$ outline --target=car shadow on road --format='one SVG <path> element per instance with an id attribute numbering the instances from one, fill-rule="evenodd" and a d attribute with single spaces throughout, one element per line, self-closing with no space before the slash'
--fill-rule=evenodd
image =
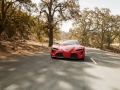
<path id="1" fill-rule="evenodd" d="M 93 62 L 90 60 L 90 56 L 85 56 L 84 60 L 82 59 L 76 59 L 64 58 L 54 58 L 54 60 L 61 60 L 73 62 Z"/>

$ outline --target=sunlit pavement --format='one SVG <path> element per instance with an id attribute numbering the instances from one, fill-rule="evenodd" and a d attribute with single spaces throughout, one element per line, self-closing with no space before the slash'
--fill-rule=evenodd
<path id="1" fill-rule="evenodd" d="M 79 60 L 59 59 L 51 59 L 50 56 L 49 52 L 44 53 L 42 52 L 39 53 L 26 55 L 9 57 L 8 58 L 0 59 L 0 90 L 120 90 L 120 56 L 115 54 L 110 53 L 95 49 L 91 48 L 86 48 L 86 56 L 85 60 Z"/>

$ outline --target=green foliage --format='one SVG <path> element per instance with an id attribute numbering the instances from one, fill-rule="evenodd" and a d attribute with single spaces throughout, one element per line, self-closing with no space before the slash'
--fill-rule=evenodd
<path id="1" fill-rule="evenodd" d="M 9 37 L 8 38 L 16 37 L 17 36 L 22 38 L 25 37 L 23 38 L 28 38 L 28 35 L 32 34 L 33 30 L 34 25 L 35 27 L 35 22 L 33 18 L 33 16 L 30 16 L 30 12 L 34 12 L 32 11 L 35 10 L 35 4 L 32 4 L 31 0 L 13 0 L 9 1 L 3 0 L 2 1 L 0 9 L 1 10 L 0 15 L 0 34 L 5 34 Z"/>
<path id="2" fill-rule="evenodd" d="M 53 43 L 53 35 L 56 25 L 59 25 L 62 21 L 66 21 L 74 18 L 75 20 L 79 15 L 79 11 L 80 13 L 78 0 L 62 0 L 64 1 L 58 0 L 41 0 L 40 5 L 39 3 L 40 13 L 41 17 L 42 15 L 46 17 L 47 18 L 43 20 L 47 23 L 47 24 L 49 32 L 48 31 L 49 41 L 49 46 L 51 47 Z"/>
<path id="3" fill-rule="evenodd" d="M 49 31 L 48 24 L 42 20 L 38 20 L 38 21 L 39 22 L 36 22 L 37 25 L 37 26 L 34 31 L 36 35 L 38 41 L 44 41 L 46 36 L 48 39 L 49 35 Z M 60 31 L 59 33 L 60 29 L 59 31 L 59 26 L 55 25 L 57 26 L 54 26 L 53 34 L 54 38 L 59 39 L 59 37 Z M 36 18 L 36 20 L 37 21 L 37 19 L 40 19 L 38 18 Z"/>
<path id="4" fill-rule="evenodd" d="M 108 45 L 106 46 L 110 47 L 110 44 L 114 42 L 115 39 L 119 38 L 120 34 L 119 35 L 120 31 L 120 27 L 119 29 L 120 23 L 120 16 L 118 15 L 112 15 L 110 14 L 110 10 L 106 8 L 100 8 L 102 9 L 95 8 L 94 10 L 90 10 L 88 8 L 84 9 L 81 13 L 82 13 L 82 16 L 77 20 L 73 23 L 74 27 L 74 28 L 70 30 L 69 34 L 70 36 L 68 37 L 76 38 L 83 44 L 89 46 L 98 47 L 103 48 L 103 45 Z"/>

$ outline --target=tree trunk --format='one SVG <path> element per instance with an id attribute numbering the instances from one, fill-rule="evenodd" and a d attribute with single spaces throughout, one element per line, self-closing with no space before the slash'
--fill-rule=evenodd
<path id="1" fill-rule="evenodd" d="M 110 38 L 111 38 L 109 34 L 107 36 L 109 37 L 105 40 L 107 40 L 107 48 L 111 48 L 110 47 L 111 42 L 112 42 Z"/>
<path id="2" fill-rule="evenodd" d="M 53 44 L 53 26 L 54 28 L 53 23 L 53 17 L 52 10 L 53 0 L 50 0 L 50 3 L 48 7 L 49 14 L 46 16 L 48 16 L 48 20 L 49 32 L 49 45 L 48 45 L 50 48 Z"/>
<path id="3" fill-rule="evenodd" d="M 2 5 L 1 10 L 1 17 L 2 19 L 0 23 L 0 36 L 4 30 L 4 24 L 5 20 L 4 22 L 5 18 L 5 12 L 4 11 L 5 7 L 4 9 L 5 5 L 5 1 L 3 0 L 2 0 L 1 7 Z"/>
<path id="4" fill-rule="evenodd" d="M 104 41 L 103 43 L 104 39 L 104 31 L 102 29 L 102 34 L 101 41 L 100 48 L 103 49 L 103 45 Z"/>
<path id="5" fill-rule="evenodd" d="M 3 25 L 0 25 L 0 37 L 1 35 L 4 30 L 5 29 L 1 26 Z"/>
<path id="6" fill-rule="evenodd" d="M 110 41 L 107 46 L 109 49 L 110 47 Z"/>
<path id="7" fill-rule="evenodd" d="M 49 33 L 49 46 L 50 48 L 53 44 L 53 27 L 52 26 L 48 29 L 50 30 Z"/>

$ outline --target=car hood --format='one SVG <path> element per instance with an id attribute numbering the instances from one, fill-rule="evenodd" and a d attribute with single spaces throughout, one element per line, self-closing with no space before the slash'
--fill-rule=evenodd
<path id="1" fill-rule="evenodd" d="M 81 49 L 83 49 L 84 46 L 80 45 L 64 45 L 58 44 L 60 45 L 53 45 L 54 48 L 57 48 L 63 51 L 67 51 L 70 52 L 74 50 Z"/>

